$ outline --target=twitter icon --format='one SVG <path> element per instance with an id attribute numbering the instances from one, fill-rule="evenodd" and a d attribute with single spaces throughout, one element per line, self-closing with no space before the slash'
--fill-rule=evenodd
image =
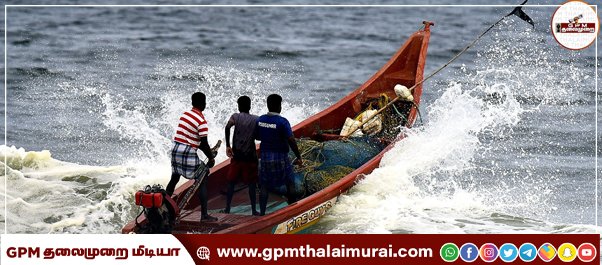
<path id="1" fill-rule="evenodd" d="M 499 252 L 500 253 L 499 257 L 502 261 L 507 262 L 512 262 L 516 260 L 519 254 L 518 248 L 513 244 L 511 243 L 505 243 L 500 247 Z"/>

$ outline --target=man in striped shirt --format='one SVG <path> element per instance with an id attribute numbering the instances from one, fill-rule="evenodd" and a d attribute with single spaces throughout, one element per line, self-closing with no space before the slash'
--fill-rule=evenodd
<path id="1" fill-rule="evenodd" d="M 208 130 L 208 125 L 202 112 L 206 106 L 206 96 L 200 92 L 196 92 L 191 96 L 193 109 L 185 112 L 180 118 L 174 141 L 174 145 L 172 149 L 171 156 L 172 173 L 170 181 L 166 188 L 166 192 L 171 196 L 181 175 L 188 179 L 193 179 L 200 176 L 194 176 L 195 170 L 204 163 L 197 156 L 197 149 L 200 149 L 206 155 L 209 160 L 206 166 L 210 168 L 214 166 L 215 162 L 213 154 L 207 140 Z M 199 195 L 201 203 L 201 211 L 202 209 L 201 221 L 215 221 L 218 219 L 208 214 L 207 203 L 207 190 L 206 186 L 207 178 L 204 178 L 200 186 Z"/>

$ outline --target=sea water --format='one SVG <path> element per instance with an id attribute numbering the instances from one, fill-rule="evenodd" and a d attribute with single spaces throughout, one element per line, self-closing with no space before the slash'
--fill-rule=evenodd
<path id="1" fill-rule="evenodd" d="M 0 213 L 9 233 L 116 233 L 140 211 L 133 203 L 133 192 L 150 183 L 168 184 L 170 173 L 169 151 L 179 115 L 190 108 L 190 95 L 197 90 L 206 93 L 210 144 L 223 138 L 223 127 L 236 108 L 236 97 L 247 94 L 253 100 L 252 114 L 266 113 L 265 98 L 273 92 L 284 96 L 283 114 L 293 125 L 329 106 L 352 91 L 375 73 L 424 20 L 435 20 L 424 75 L 441 66 L 507 10 L 503 7 L 341 7 L 287 8 L 205 7 L 189 8 L 167 7 L 65 7 L 61 8 L 15 7 L 7 11 L 7 105 L 6 144 L 0 147 L 0 155 L 6 158 L 6 174 L 0 179 L 2 200 L 8 207 Z M 599 233 L 596 212 L 596 104 L 594 47 L 576 52 L 563 49 L 552 38 L 548 24 L 554 7 L 530 7 L 525 9 L 537 23 L 535 28 L 512 17 L 493 30 L 451 66 L 424 84 L 424 92 L 420 106 L 421 117 L 412 129 L 403 129 L 408 136 L 385 155 L 379 167 L 342 198 L 312 231 L 324 233 Z M 226 159 L 223 147 L 217 161 Z"/>

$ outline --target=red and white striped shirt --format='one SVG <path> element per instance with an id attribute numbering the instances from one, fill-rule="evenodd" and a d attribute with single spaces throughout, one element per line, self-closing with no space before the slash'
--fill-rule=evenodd
<path id="1" fill-rule="evenodd" d="M 186 111 L 180 118 L 174 141 L 184 144 L 189 145 L 195 148 L 199 146 L 201 137 L 207 137 L 208 133 L 208 126 L 203 114 L 200 110 L 196 108 L 192 108 L 190 111 Z"/>

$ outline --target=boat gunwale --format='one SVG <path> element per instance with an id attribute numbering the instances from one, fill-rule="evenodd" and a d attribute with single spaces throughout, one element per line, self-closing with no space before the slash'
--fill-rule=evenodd
<path id="1" fill-rule="evenodd" d="M 345 193 L 367 174 L 370 173 L 377 167 L 385 153 L 392 149 L 404 136 L 400 135 L 391 143 L 384 148 L 381 152 L 364 164 L 336 182 L 321 190 L 301 200 L 269 214 L 258 218 L 250 223 L 242 224 L 221 230 L 217 233 L 233 233 L 246 234 L 256 232 L 255 224 L 263 223 L 262 226 L 270 228 L 314 208 L 324 202 Z M 404 44 L 391 58 L 385 65 L 367 81 L 358 88 L 328 108 L 312 116 L 293 127 L 293 132 L 309 125 L 316 120 L 328 114 L 354 98 L 378 79 L 382 75 L 410 44 L 410 39 L 417 35 L 422 35 L 421 53 L 418 57 L 417 67 L 424 67 L 427 47 L 430 39 L 430 29 L 428 25 L 424 29 L 413 33 Z M 414 82 L 415 84 L 422 80 L 423 76 L 423 69 L 417 71 Z M 415 95 L 420 95 L 422 91 L 422 83 L 415 88 Z M 417 110 L 413 106 L 408 116 L 412 116 L 412 111 L 416 115 Z M 413 122 L 409 122 L 407 127 L 410 128 Z M 415 96 L 417 102 L 420 98 Z"/>
<path id="2" fill-rule="evenodd" d="M 245 234 L 263 232 L 271 232 L 272 228 L 321 204 L 345 193 L 367 174 L 371 173 L 378 165 L 386 152 L 392 149 L 405 135 L 400 135 L 373 158 L 341 179 L 325 188 L 290 205 L 250 221 L 216 231 L 216 233 L 228 233 Z M 293 133 L 298 132 L 323 117 L 351 101 L 368 88 L 384 74 L 405 50 L 410 47 L 411 40 L 416 37 L 423 37 L 416 67 L 416 73 L 414 77 L 414 84 L 422 81 L 427 49 L 430 37 L 430 22 L 423 22 L 426 27 L 411 34 L 406 41 L 389 60 L 381 68 L 359 87 L 329 107 L 311 116 L 293 127 Z M 413 93 L 416 105 L 411 107 L 408 117 L 408 128 L 412 126 L 417 114 L 417 108 L 422 92 L 422 84 L 418 84 Z M 194 181 L 187 181 L 176 189 L 174 200 L 178 201 L 179 194 L 183 194 L 192 186 Z M 211 169 L 211 174 L 227 169 L 231 160 L 227 159 Z M 123 233 L 135 232 L 135 220 L 132 220 L 121 229 Z M 140 216 L 137 222 L 145 222 L 144 216 Z"/>

